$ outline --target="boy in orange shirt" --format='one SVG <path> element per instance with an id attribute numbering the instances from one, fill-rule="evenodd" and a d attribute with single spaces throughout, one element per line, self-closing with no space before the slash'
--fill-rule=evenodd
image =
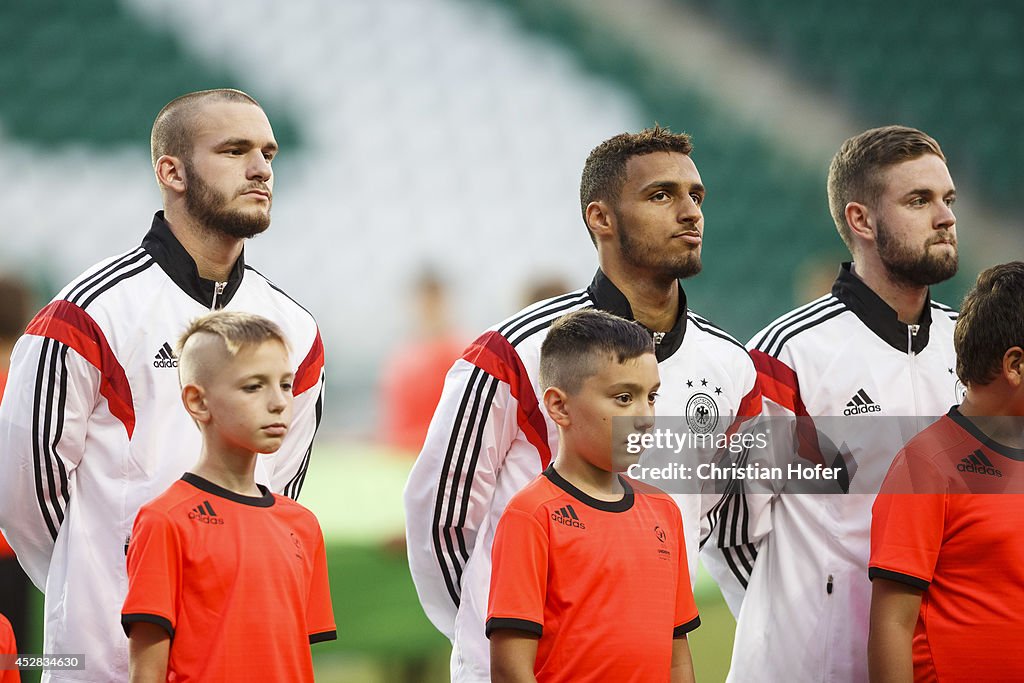
<path id="1" fill-rule="evenodd" d="M 309 644 L 336 638 L 329 588 L 323 536 L 315 516 L 304 507 L 254 482 L 258 454 L 277 451 L 291 423 L 293 375 L 283 334 L 274 323 L 249 313 L 215 312 L 196 320 L 182 336 L 178 349 L 182 401 L 203 434 L 203 448 L 197 465 L 164 493 L 139 509 L 128 550 L 128 593 L 122 612 L 122 623 L 129 638 L 131 683 L 158 681 L 314 681 Z"/>
<path id="2" fill-rule="evenodd" d="M 873 507 L 869 570 L 872 586 L 868 651 L 871 683 L 909 683 L 913 681 L 1024 681 L 1024 619 L 1019 608 L 1024 600 L 1024 543 L 1020 531 L 1020 516 L 1024 503 L 1024 261 L 990 267 L 981 274 L 963 302 L 954 335 L 958 376 L 967 389 L 962 403 L 912 439 L 896 457 Z"/>
<path id="3" fill-rule="evenodd" d="M 560 430 L 559 450 L 552 465 L 511 499 L 497 527 L 492 553 L 493 561 L 486 632 L 491 641 L 491 681 L 552 683 L 694 681 L 686 634 L 700 624 L 690 585 L 680 511 L 674 501 L 659 490 L 617 475 L 638 458 L 627 454 L 626 434 L 649 430 L 653 424 L 654 402 L 660 382 L 652 337 L 640 325 L 597 310 L 581 310 L 562 317 L 551 328 L 541 348 L 540 377 L 545 408 Z"/>

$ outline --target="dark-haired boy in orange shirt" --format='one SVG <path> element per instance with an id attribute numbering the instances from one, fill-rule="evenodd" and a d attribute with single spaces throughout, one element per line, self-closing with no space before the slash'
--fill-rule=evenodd
<path id="1" fill-rule="evenodd" d="M 511 499 L 498 525 L 492 551 L 493 563 L 486 630 L 491 646 L 492 683 L 527 681 L 543 683 L 694 681 L 686 634 L 700 624 L 691 589 L 680 512 L 674 500 L 658 490 L 618 475 L 631 463 L 626 447 L 627 433 L 649 430 L 653 423 L 653 405 L 660 382 L 652 337 L 639 325 L 597 310 L 582 310 L 566 315 L 552 326 L 541 348 L 540 374 L 545 408 L 560 430 L 559 450 L 553 464 Z M 613 431 L 615 417 L 624 422 Z"/>
<path id="2" fill-rule="evenodd" d="M 908 683 L 912 681 L 1024 681 L 1024 613 L 1024 538 L 1020 533 L 1021 511 L 1024 507 L 1024 262 L 1019 261 L 991 267 L 979 275 L 974 287 L 965 297 L 954 335 L 958 376 L 967 389 L 962 403 L 912 439 L 895 458 L 873 508 L 869 570 L 872 586 L 868 652 L 871 683 Z"/>

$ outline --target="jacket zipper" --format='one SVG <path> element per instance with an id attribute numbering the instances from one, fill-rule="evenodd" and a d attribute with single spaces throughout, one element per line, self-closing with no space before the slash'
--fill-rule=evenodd
<path id="1" fill-rule="evenodd" d="M 666 334 L 665 332 L 652 332 L 652 335 L 655 346 L 659 346 Z"/>
<path id="2" fill-rule="evenodd" d="M 227 282 L 216 282 L 215 284 L 213 301 L 211 307 L 210 311 L 215 311 L 217 308 L 218 299 L 221 294 L 223 294 L 224 289 L 226 288 Z"/>
<path id="3" fill-rule="evenodd" d="M 918 403 L 916 368 L 915 355 L 913 352 L 913 342 L 919 330 L 920 326 L 916 325 L 908 325 L 908 346 L 907 350 L 910 369 L 911 383 L 914 412 L 915 415 L 920 415 L 920 407 Z"/>

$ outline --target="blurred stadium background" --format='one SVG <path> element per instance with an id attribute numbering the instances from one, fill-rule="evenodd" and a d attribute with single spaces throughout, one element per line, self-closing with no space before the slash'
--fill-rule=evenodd
<path id="1" fill-rule="evenodd" d="M 830 157 L 846 137 L 870 126 L 897 122 L 923 128 L 943 144 L 956 185 L 962 274 L 936 289 L 938 299 L 955 306 L 980 268 L 1021 256 L 1024 95 L 1024 4 L 1011 1 L 865 0 L 856 3 L 768 0 L 327 0 L 6 0 L 0 10 L 0 271 L 28 279 L 42 303 L 91 262 L 138 244 L 160 202 L 148 160 L 148 127 L 164 102 L 193 89 L 228 86 L 244 89 L 265 104 L 280 142 L 273 227 L 247 247 L 247 259 L 313 311 L 319 320 L 328 354 L 328 406 L 303 500 L 319 514 L 328 535 L 340 639 L 316 649 L 319 681 L 444 681 L 447 645 L 420 613 L 403 559 L 400 491 L 411 460 L 380 436 L 386 412 L 378 391 L 389 360 L 421 332 L 413 288 L 421 272 L 432 272 L 447 286 L 449 334 L 462 339 L 517 310 L 532 285 L 553 279 L 569 290 L 590 281 L 596 261 L 579 216 L 578 183 L 583 160 L 594 145 L 615 133 L 659 123 L 694 135 L 694 158 L 708 188 L 703 274 L 686 284 L 691 306 L 743 340 L 780 313 L 824 291 L 845 251 L 829 218 L 824 179 Z M 700 589 L 704 625 L 692 639 L 700 681 L 723 679 L 733 626 L 712 585 Z"/>

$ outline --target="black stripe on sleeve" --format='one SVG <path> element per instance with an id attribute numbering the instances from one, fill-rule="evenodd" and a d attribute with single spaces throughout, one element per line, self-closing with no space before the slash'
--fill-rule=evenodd
<path id="1" fill-rule="evenodd" d="M 314 431 L 311 436 L 309 444 L 297 471 L 290 481 L 284 487 L 283 494 L 293 500 L 297 501 L 305 480 L 311 458 L 312 451 L 315 438 L 322 420 L 324 388 L 324 374 L 321 370 L 320 387 L 320 391 L 315 406 L 315 422 Z"/>
<path id="2" fill-rule="evenodd" d="M 167 619 L 161 616 L 145 613 L 132 613 L 121 615 L 121 623 L 126 636 L 130 636 L 131 625 L 140 622 L 150 623 L 158 626 L 164 629 L 168 633 L 169 637 L 173 640 L 175 633 L 172 623 Z"/>
<path id="3" fill-rule="evenodd" d="M 869 579 L 880 578 L 904 584 L 923 591 L 929 588 L 930 582 L 920 578 L 906 574 L 877 567 L 871 566 L 868 570 Z"/>
<path id="4" fill-rule="evenodd" d="M 780 338 L 786 335 L 797 325 L 822 313 L 840 312 L 846 309 L 844 304 L 834 297 L 830 297 L 821 302 L 809 304 L 804 307 L 796 309 L 792 314 L 770 328 L 768 332 L 763 335 L 761 341 L 756 345 L 757 349 L 774 356 L 786 342 L 779 343 Z"/>
<path id="5" fill-rule="evenodd" d="M 70 503 L 70 494 L 68 488 L 69 477 L 62 458 L 58 454 L 57 447 L 63 435 L 64 420 L 68 391 L 67 355 L 69 350 L 68 346 L 61 344 L 60 361 L 60 377 L 58 390 L 56 422 L 53 432 L 53 438 L 50 444 L 50 451 L 53 455 L 53 459 L 57 467 L 60 484 L 60 495 L 65 509 Z"/>
<path id="6" fill-rule="evenodd" d="M 309 635 L 309 644 L 313 644 L 335 640 L 337 640 L 337 630 L 332 630 Z"/>
<path id="7" fill-rule="evenodd" d="M 737 346 L 745 353 L 747 352 L 746 348 L 737 340 L 713 323 L 688 311 L 688 316 L 695 326 L 702 331 L 708 334 L 722 339 Z"/>
<path id="8" fill-rule="evenodd" d="M 47 490 L 52 491 L 52 467 L 48 459 L 47 446 L 40 424 L 41 419 L 48 422 L 51 406 L 49 400 L 49 390 L 44 392 L 44 380 L 47 356 L 51 354 L 51 346 L 58 345 L 54 340 L 47 338 L 43 341 L 37 366 L 33 402 L 32 437 L 34 478 L 37 498 L 41 514 L 53 539 L 57 539 L 60 523 L 51 512 L 48 504 Z M 44 482 L 43 473 L 44 462 L 46 467 L 46 482 Z M 45 410 L 45 415 L 40 414 Z"/>
<path id="9" fill-rule="evenodd" d="M 748 577 L 738 566 L 730 548 L 722 548 L 722 554 L 734 576 L 743 589 L 748 589 Z"/>
<path id="10" fill-rule="evenodd" d="M 456 582 L 460 584 L 464 560 L 468 560 L 469 555 L 461 525 L 465 521 L 460 516 L 460 521 L 456 523 L 456 505 L 461 493 L 470 491 L 472 484 L 472 478 L 463 473 L 470 447 L 471 437 L 478 422 L 483 425 L 489 414 L 490 404 L 483 401 L 483 392 L 489 381 L 497 381 L 485 372 L 481 372 L 480 380 L 476 389 L 468 423 L 462 437 L 462 441 L 454 472 L 445 523 L 449 533 L 447 537 L 447 546 L 452 558 Z M 456 549 L 452 539 L 452 531 L 458 546 L 458 553 L 462 560 L 456 558 Z M 475 461 L 475 452 L 468 460 Z M 465 484 L 460 483 L 465 476 Z"/>
<path id="11" fill-rule="evenodd" d="M 124 272 L 98 288 L 79 305 L 83 309 L 87 308 L 96 298 L 121 282 L 134 276 L 146 270 L 157 263 L 151 259 L 132 270 Z"/>
<path id="12" fill-rule="evenodd" d="M 84 278 L 73 287 L 64 298 L 69 301 L 76 304 L 89 289 L 100 284 L 112 273 L 120 268 L 129 266 L 147 257 L 148 254 L 142 246 L 116 259 L 92 275 Z"/>
<path id="13" fill-rule="evenodd" d="M 460 605 L 460 585 L 462 572 L 470 554 L 464 531 L 476 469 L 482 448 L 482 442 L 494 397 L 501 381 L 475 366 L 462 394 L 462 398 L 451 429 L 435 500 L 432 530 L 436 556 L 449 594 L 456 606 Z M 550 327 L 562 312 L 585 305 L 589 299 L 588 291 L 584 290 L 561 295 L 508 321 L 498 329 L 513 348 L 522 341 Z M 539 320 L 544 320 L 511 340 L 510 335 Z"/>
<path id="14" fill-rule="evenodd" d="M 480 368 L 474 367 L 461 400 L 452 428 L 438 485 L 432 529 L 435 551 L 449 595 L 457 607 L 460 603 L 460 591 L 453 577 L 456 562 L 448 530 L 451 520 L 447 521 L 442 529 L 442 519 L 446 506 L 445 486 L 451 470 L 455 446 L 458 441 L 461 428 L 471 396 L 475 393 L 477 384 L 484 373 Z M 451 489 L 453 493 L 457 490 L 457 483 L 453 478 Z M 448 567 L 451 561 L 452 568 Z"/>
<path id="15" fill-rule="evenodd" d="M 776 334 L 784 333 L 783 335 L 772 348 L 767 351 L 768 355 L 776 357 L 790 340 L 797 335 L 842 314 L 848 310 L 843 304 L 839 303 L 837 307 L 829 310 L 819 317 L 811 320 L 798 327 L 792 328 L 788 327 L 783 331 L 777 332 Z"/>
<path id="16" fill-rule="evenodd" d="M 312 313 L 293 298 L 289 294 L 279 287 L 265 275 L 256 269 L 246 263 L 243 269 L 251 271 L 263 279 L 268 286 L 289 300 L 299 308 L 306 312 L 311 318 L 313 317 Z"/>
<path id="17" fill-rule="evenodd" d="M 507 339 L 524 327 L 546 316 L 556 316 L 584 303 L 589 299 L 589 293 L 585 290 L 578 290 L 573 292 L 553 298 L 546 303 L 532 310 L 527 309 L 528 313 L 513 318 L 499 328 L 498 332 Z M 546 324 L 551 325 L 553 319 Z"/>
<path id="18" fill-rule="evenodd" d="M 543 635 L 543 628 L 542 624 L 528 620 L 512 618 L 492 618 L 487 620 L 485 627 L 485 635 L 489 638 L 496 630 L 512 630 L 524 632 L 539 638 Z"/>
<path id="19" fill-rule="evenodd" d="M 682 638 L 700 626 L 700 618 L 699 615 L 692 620 L 677 626 L 673 630 L 673 639 L 677 639 Z"/>
<path id="20" fill-rule="evenodd" d="M 43 344 L 36 385 L 33 427 L 33 445 L 37 494 L 42 513 L 55 541 L 64 519 L 64 512 L 70 501 L 67 469 L 56 451 L 62 434 L 67 392 L 67 346 L 47 337 Z"/>
<path id="21" fill-rule="evenodd" d="M 760 336 L 760 342 L 754 347 L 763 351 L 773 342 L 769 338 L 775 336 L 795 321 L 816 313 L 839 301 L 830 294 L 796 308 L 773 321 L 765 330 L 754 337 Z"/>
<path id="22" fill-rule="evenodd" d="M 489 408 L 492 404 L 499 382 L 497 378 L 489 377 L 488 382 L 490 384 L 483 405 L 487 407 L 482 415 L 477 428 L 476 437 L 473 444 L 471 460 L 465 478 L 465 483 L 462 495 L 462 503 L 458 521 L 456 525 L 456 530 L 464 560 L 469 561 L 469 554 L 466 549 L 462 533 L 468 514 L 468 505 L 471 498 L 471 488 L 482 447 L 482 442 L 485 429 L 490 413 Z"/>

